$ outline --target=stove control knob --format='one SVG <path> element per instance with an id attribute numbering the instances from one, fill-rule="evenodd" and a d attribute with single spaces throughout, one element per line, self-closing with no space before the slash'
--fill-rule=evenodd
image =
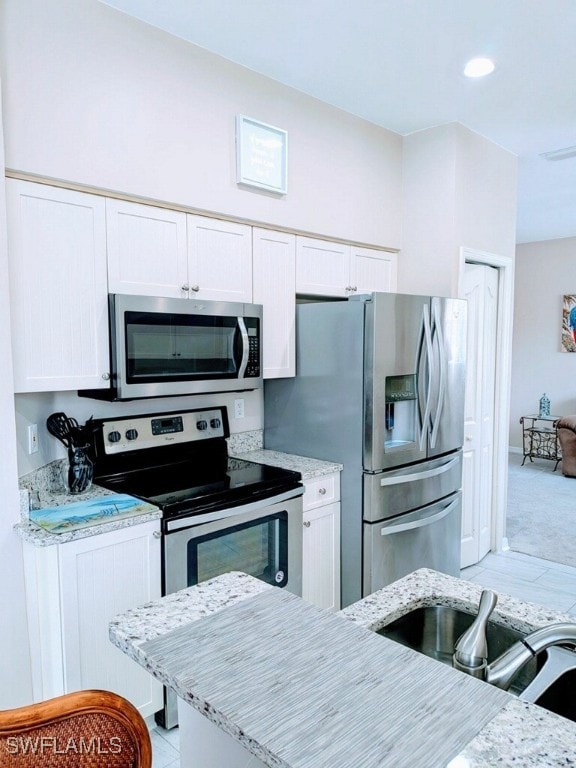
<path id="1" fill-rule="evenodd" d="M 126 431 L 126 436 L 127 440 L 132 441 L 138 438 L 138 433 L 136 429 L 132 428 Z"/>
<path id="2" fill-rule="evenodd" d="M 206 420 L 201 420 L 197 422 L 196 426 L 199 431 L 203 431 L 207 429 L 208 425 L 208 424 Z"/>
<path id="3" fill-rule="evenodd" d="M 215 418 L 211 419 L 210 424 L 211 428 L 215 429 L 219 429 L 221 426 L 221 422 L 219 418 Z"/>
<path id="4" fill-rule="evenodd" d="M 116 443 L 120 441 L 121 437 L 121 435 L 119 431 L 115 430 L 111 431 L 108 435 L 108 439 L 110 443 Z"/>

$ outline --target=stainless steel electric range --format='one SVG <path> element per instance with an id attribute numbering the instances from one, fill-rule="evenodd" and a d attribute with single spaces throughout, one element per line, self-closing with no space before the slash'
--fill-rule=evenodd
<path id="1" fill-rule="evenodd" d="M 302 580 L 302 485 L 299 473 L 228 456 L 229 425 L 225 406 L 191 410 L 94 420 L 95 483 L 119 493 L 127 493 L 155 504 L 162 509 L 162 592 L 168 594 L 232 570 L 239 570 L 300 595 Z M 173 727 L 177 721 L 175 701 L 168 695 L 167 705 L 157 718 L 165 728 Z"/>

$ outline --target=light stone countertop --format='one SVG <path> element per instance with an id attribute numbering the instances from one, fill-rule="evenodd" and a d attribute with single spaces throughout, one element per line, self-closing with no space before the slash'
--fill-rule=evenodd
<path id="1" fill-rule="evenodd" d="M 441 604 L 470 609 L 477 606 L 482 587 L 423 568 L 336 614 L 313 607 L 299 598 L 243 574 L 230 573 L 121 615 L 109 627 L 112 642 L 268 765 L 295 768 L 378 766 L 394 768 L 479 768 L 570 765 L 576 754 L 576 724 L 532 705 L 371 632 L 418 606 Z M 571 617 L 501 595 L 494 619 L 524 632 L 555 621 L 575 621 Z"/>
<path id="2" fill-rule="evenodd" d="M 58 468 L 54 469 L 48 465 L 56 479 L 52 481 L 49 471 L 45 473 L 46 481 L 30 488 L 21 488 L 21 520 L 14 525 L 14 529 L 22 540 L 35 546 L 52 546 L 102 534 L 161 518 L 162 514 L 160 509 L 143 514 L 137 513 L 130 517 L 124 517 L 114 520 L 103 518 L 104 522 L 59 533 L 54 533 L 47 531 L 30 520 L 28 516 L 32 497 L 34 508 L 41 509 L 55 507 L 112 496 L 115 492 L 94 484 L 86 492 L 76 495 L 71 495 L 63 490 L 58 483 Z"/>
<path id="3" fill-rule="evenodd" d="M 62 461 L 58 460 L 25 478 L 21 478 L 21 520 L 14 527 L 19 536 L 25 541 L 36 546 L 47 546 L 64 543 L 147 522 L 162 517 L 161 511 L 153 512 L 77 529 L 58 534 L 47 532 L 28 519 L 28 512 L 31 501 L 35 508 L 43 508 L 59 506 L 79 501 L 105 497 L 114 493 L 95 484 L 86 492 L 77 496 L 72 496 L 63 490 L 61 481 Z M 261 433 L 255 432 L 235 435 L 236 441 L 228 443 L 230 456 L 299 472 L 304 480 L 326 475 L 343 470 L 341 464 L 264 449 L 261 447 Z"/>
<path id="4" fill-rule="evenodd" d="M 343 468 L 343 464 L 332 462 L 290 454 L 263 448 L 241 453 L 234 452 L 234 456 L 245 460 L 268 465 L 299 472 L 304 480 L 327 475 L 336 472 L 340 472 Z"/>

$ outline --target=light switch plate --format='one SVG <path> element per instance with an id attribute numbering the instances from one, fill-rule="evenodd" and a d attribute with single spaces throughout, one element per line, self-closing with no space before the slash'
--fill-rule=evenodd
<path id="1" fill-rule="evenodd" d="M 38 452 L 38 431 L 37 424 L 30 424 L 28 427 L 28 453 L 31 454 Z"/>

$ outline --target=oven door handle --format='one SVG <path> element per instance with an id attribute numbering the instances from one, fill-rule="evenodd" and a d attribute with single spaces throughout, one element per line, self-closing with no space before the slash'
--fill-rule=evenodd
<path id="1" fill-rule="evenodd" d="M 303 495 L 304 491 L 303 485 L 292 490 L 256 501 L 251 503 L 196 515 L 191 515 L 181 518 L 166 521 L 166 532 L 169 533 L 210 522 L 223 519 L 235 517 L 239 515 L 252 512 Z"/>

